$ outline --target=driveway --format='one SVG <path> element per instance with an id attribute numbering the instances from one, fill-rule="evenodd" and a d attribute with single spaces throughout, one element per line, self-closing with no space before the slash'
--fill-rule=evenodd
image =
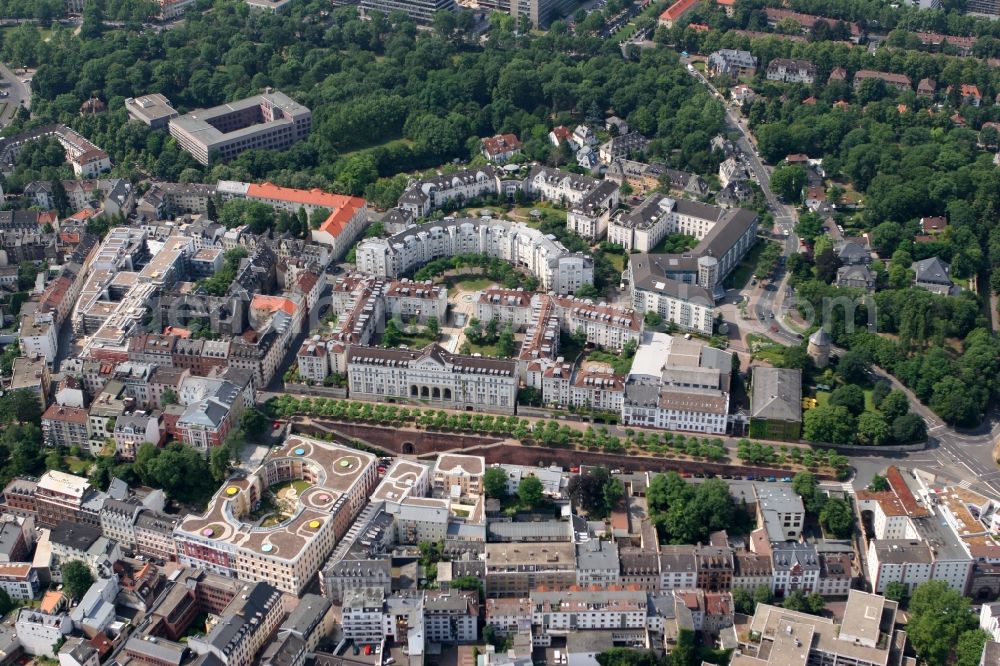
<path id="1" fill-rule="evenodd" d="M 11 121 L 18 108 L 22 105 L 30 110 L 31 96 L 30 86 L 21 81 L 30 78 L 31 74 L 17 74 L 0 62 L 0 91 L 8 94 L 0 99 L 0 106 L 4 106 L 0 114 L 0 127 L 6 127 Z"/>

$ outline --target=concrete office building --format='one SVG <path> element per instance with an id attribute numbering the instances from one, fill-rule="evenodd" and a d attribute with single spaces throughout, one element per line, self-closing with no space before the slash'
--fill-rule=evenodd
<path id="1" fill-rule="evenodd" d="M 625 392 L 622 413 L 624 424 L 705 433 L 722 434 L 726 432 L 732 364 L 732 353 L 709 347 L 701 342 L 661 333 L 645 332 L 635 356 L 624 388 Z"/>
<path id="2" fill-rule="evenodd" d="M 169 130 L 183 149 L 205 166 L 212 160 L 230 160 L 246 150 L 255 149 L 283 150 L 308 136 L 311 129 L 311 111 L 280 92 L 267 89 L 263 94 L 170 119 Z"/>
<path id="3" fill-rule="evenodd" d="M 135 98 L 126 98 L 125 103 L 126 111 L 130 116 L 154 129 L 166 127 L 171 119 L 176 118 L 179 114 L 170 104 L 168 98 L 158 93 L 153 93 Z"/>
<path id="4" fill-rule="evenodd" d="M 395 11 L 401 11 L 417 23 L 426 25 L 431 23 L 434 14 L 439 11 L 458 12 L 458 7 L 454 0 L 362 0 L 360 4 L 363 13 L 367 15 L 377 11 L 387 15 Z"/>
<path id="5" fill-rule="evenodd" d="M 518 19 L 526 18 L 533 28 L 545 28 L 554 20 L 568 16 L 576 5 L 571 0 L 480 0 L 479 7 L 508 14 Z"/>

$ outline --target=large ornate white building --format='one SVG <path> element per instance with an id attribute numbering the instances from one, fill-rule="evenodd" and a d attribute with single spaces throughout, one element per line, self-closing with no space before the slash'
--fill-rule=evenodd
<path id="1" fill-rule="evenodd" d="M 543 289 L 561 294 L 572 294 L 584 284 L 592 284 L 594 268 L 592 258 L 586 255 L 570 252 L 556 240 L 524 224 L 489 218 L 447 219 L 441 223 L 412 228 L 388 238 L 372 238 L 364 240 L 356 247 L 357 268 L 362 272 L 379 276 L 398 278 L 434 259 L 467 254 L 482 254 L 507 261 L 530 272 L 538 278 Z"/>
<path id="2" fill-rule="evenodd" d="M 402 398 L 439 407 L 463 410 L 513 413 L 516 403 L 518 384 L 517 363 L 512 360 L 468 356 L 449 353 L 437 344 L 432 344 L 421 351 L 352 346 L 346 351 L 350 396 L 357 399 L 382 400 L 389 398 Z"/>
<path id="3" fill-rule="evenodd" d="M 417 217 L 422 217 L 451 201 L 461 203 L 485 195 L 496 195 L 499 190 L 498 178 L 493 167 L 486 166 L 478 169 L 470 169 L 412 182 L 399 198 L 398 207 L 411 213 Z"/>

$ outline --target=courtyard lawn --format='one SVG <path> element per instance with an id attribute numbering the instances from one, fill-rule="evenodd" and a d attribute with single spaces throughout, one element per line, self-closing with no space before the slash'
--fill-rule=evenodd
<path id="1" fill-rule="evenodd" d="M 650 254 L 679 254 L 696 246 L 698 241 L 694 237 L 681 234 L 667 234 L 650 252 Z"/>
<path id="2" fill-rule="evenodd" d="M 404 333 L 400 339 L 400 345 L 405 345 L 410 349 L 423 349 L 423 348 L 435 341 L 424 333 L 422 328 L 421 332 L 413 334 Z"/>
<path id="3" fill-rule="evenodd" d="M 478 353 L 485 357 L 498 357 L 497 345 L 476 345 L 467 340 L 465 341 L 469 348 L 469 353 L 472 354 Z"/>
<path id="4" fill-rule="evenodd" d="M 620 275 L 623 272 L 626 259 L 626 254 L 618 254 L 605 251 L 604 256 Z"/>
<path id="5" fill-rule="evenodd" d="M 448 286 L 448 293 L 449 297 L 454 296 L 460 288 L 465 291 L 473 292 L 480 291 L 489 287 L 495 282 L 487 277 L 473 276 L 445 279 Z"/>
<path id="6" fill-rule="evenodd" d="M 71 473 L 78 475 L 85 476 L 94 462 L 91 460 L 87 460 L 72 456 L 66 456 L 64 460 Z"/>
<path id="7" fill-rule="evenodd" d="M 601 351 L 593 351 L 587 355 L 587 360 L 601 363 L 605 363 L 611 366 L 616 375 L 625 375 L 629 373 L 632 364 L 633 358 L 626 358 L 620 355 L 610 353 Z"/>

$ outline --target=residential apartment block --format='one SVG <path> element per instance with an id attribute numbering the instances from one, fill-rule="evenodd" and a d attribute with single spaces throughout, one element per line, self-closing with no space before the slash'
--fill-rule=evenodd
<path id="1" fill-rule="evenodd" d="M 271 455 L 263 465 L 248 477 L 231 479 L 222 486 L 203 514 L 189 514 L 174 530 L 179 560 L 187 566 L 200 566 L 217 573 L 270 584 L 279 590 L 296 595 L 307 585 L 364 506 L 377 478 L 374 456 L 357 450 L 294 435 Z M 298 496 L 290 516 L 275 526 L 250 529 L 246 517 L 266 489 L 276 484 L 302 480 L 311 485 Z"/>
<path id="2" fill-rule="evenodd" d="M 482 254 L 511 262 L 526 269 L 538 278 L 543 289 L 561 294 L 573 294 L 581 285 L 593 283 L 593 260 L 589 256 L 569 252 L 557 241 L 524 224 L 488 218 L 475 219 L 463 218 L 423 226 L 418 229 L 406 231 L 389 238 L 365 238 L 357 247 L 357 266 L 360 271 L 377 276 L 399 278 L 432 260 L 462 254 Z"/>
<path id="3" fill-rule="evenodd" d="M 767 80 L 794 83 L 810 84 L 814 83 L 816 69 L 814 64 L 808 60 L 786 59 L 779 58 L 771 61 L 767 66 L 766 75 Z"/>
<path id="4" fill-rule="evenodd" d="M 633 307 L 640 312 L 655 311 L 666 321 L 673 322 L 682 328 L 710 334 L 716 293 L 725 277 L 732 271 L 756 240 L 757 217 L 753 212 L 743 209 L 725 209 L 684 200 L 674 200 L 659 194 L 653 194 L 629 214 L 616 217 L 609 228 L 609 240 L 642 253 L 630 255 L 623 277 L 632 298 Z M 676 255 L 646 254 L 670 233 L 682 233 L 693 236 L 700 241 L 691 251 Z"/>

